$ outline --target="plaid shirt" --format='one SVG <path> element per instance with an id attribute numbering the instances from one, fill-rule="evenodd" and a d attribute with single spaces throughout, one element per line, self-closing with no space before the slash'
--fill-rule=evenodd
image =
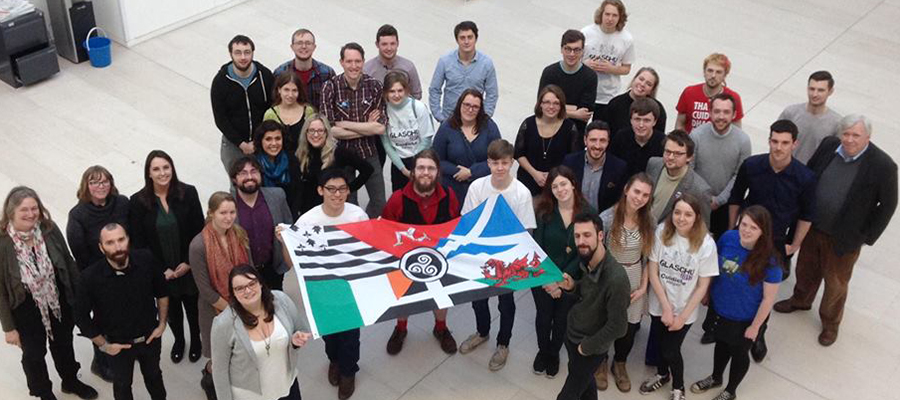
<path id="1" fill-rule="evenodd" d="M 312 72 L 310 76 L 310 81 L 306 84 L 309 103 L 318 110 L 321 110 L 321 105 L 322 91 L 324 84 L 335 76 L 335 71 L 329 66 L 312 58 Z M 287 71 L 291 71 L 300 77 L 300 72 L 294 66 L 294 60 L 292 59 L 278 66 L 274 72 L 275 76 Z"/>
<path id="2" fill-rule="evenodd" d="M 387 118 L 386 105 L 383 99 L 381 83 L 367 75 L 363 74 L 358 82 L 356 90 L 352 89 L 344 77 L 343 73 L 326 82 L 322 90 L 322 106 L 320 110 L 330 122 L 335 123 L 340 121 L 367 122 L 369 113 L 380 109 L 381 115 L 377 122 L 387 126 Z M 347 148 L 363 158 L 368 158 L 376 154 L 376 141 L 380 139 L 372 135 L 360 138 L 339 141 L 339 145 Z"/>

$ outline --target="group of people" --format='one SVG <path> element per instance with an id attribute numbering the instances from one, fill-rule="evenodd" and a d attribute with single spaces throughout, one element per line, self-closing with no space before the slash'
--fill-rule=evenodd
<path id="1" fill-rule="evenodd" d="M 363 46 L 350 42 L 340 48 L 341 74 L 313 57 L 317 40 L 311 31 L 299 28 L 290 38 L 294 57 L 272 71 L 254 59 L 254 41 L 240 34 L 227 44 L 232 59 L 217 72 L 210 91 L 215 124 L 222 133 L 220 155 L 233 187 L 210 195 L 205 214 L 197 188 L 180 180 L 173 159 L 163 150 L 150 151 L 144 163 L 144 187 L 128 198 L 118 192 L 112 173 L 100 165 L 84 171 L 64 235 L 33 190 L 20 185 L 7 194 L 0 222 L 0 320 L 8 343 L 22 348 L 22 363 L 31 396 L 55 400 L 44 357 L 49 346 L 64 392 L 93 400 L 98 392 L 78 379 L 72 342 L 74 326 L 95 345 L 90 371 L 112 383 L 115 399 L 131 399 L 134 362 L 138 362 L 151 399 L 167 398 L 160 363 L 162 334 L 168 326 L 174 338 L 169 356 L 172 362 L 207 360 L 199 382 L 209 399 L 300 400 L 301 348 L 311 339 L 303 305 L 281 292 L 292 263 L 280 235 L 280 224 L 332 225 L 381 218 L 411 224 L 443 224 L 467 212 L 500 193 L 523 225 L 563 273 L 563 281 L 532 289 L 538 350 L 532 365 L 535 374 L 556 377 L 564 344 L 568 354 L 568 375 L 557 399 L 596 399 L 598 390 L 607 390 L 609 372 L 620 392 L 632 390 L 626 363 L 645 315 L 650 317 L 645 363 L 658 369 L 638 386 L 643 395 L 671 385 L 670 399 L 685 399 L 683 340 L 707 304 L 702 343 L 715 343 L 711 374 L 689 386 L 695 394 L 726 385 L 715 400 L 732 400 L 753 359 L 761 362 L 768 352 L 764 336 L 771 311 L 786 313 L 809 309 L 824 279 L 819 344 L 829 347 L 837 338 L 851 273 L 863 244 L 873 245 L 888 224 L 897 205 L 897 165 L 871 141 L 871 121 L 857 113 L 842 117 L 826 106 L 835 81 L 826 70 L 808 77 L 808 102 L 789 106 L 769 128 L 769 153 L 752 155 L 750 139 L 739 127 L 743 112 L 740 96 L 724 83 L 732 65 L 725 55 L 714 53 L 703 61 L 704 82 L 685 88 L 678 102 L 675 129 L 665 134 L 666 111 L 655 97 L 661 78 L 652 67 L 639 68 L 624 93 L 619 93 L 621 76 L 630 74 L 636 56 L 622 1 L 604 0 L 586 28 L 562 33 L 560 58 L 541 73 L 533 115 L 524 119 L 513 143 L 504 140 L 492 116 L 498 101 L 497 74 L 490 57 L 476 49 L 478 25 L 464 20 L 453 29 L 458 48 L 440 57 L 428 88 L 428 105 L 414 63 L 398 55 L 399 34 L 388 24 L 376 31 L 377 56 L 366 61 Z M 329 364 L 327 378 L 342 400 L 353 396 L 360 352 L 360 329 L 323 336 Z M 490 339 L 491 317 L 487 299 L 472 302 L 477 329 L 458 345 L 447 325 L 447 309 L 434 311 L 433 335 L 443 352 L 468 354 Z M 498 371 L 507 363 L 516 307 L 512 294 L 498 295 L 499 329 L 488 369 Z M 399 318 L 385 346 L 388 354 L 401 353 L 408 330 L 406 317 Z M 799 252 L 793 296 L 776 303 L 778 285 L 789 275 L 792 256 Z M 365 209 L 359 208 L 356 194 L 364 185 L 369 196 Z M 386 178 L 394 193 L 385 196 Z"/>

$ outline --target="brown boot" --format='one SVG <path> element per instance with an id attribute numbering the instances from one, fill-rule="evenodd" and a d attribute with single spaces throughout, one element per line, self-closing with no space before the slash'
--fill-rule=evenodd
<path id="1" fill-rule="evenodd" d="M 799 307 L 794 305 L 791 298 L 789 298 L 778 302 L 772 307 L 776 312 L 783 313 L 791 313 L 795 311 L 801 311 L 810 310 L 812 307 Z"/>
<path id="2" fill-rule="evenodd" d="M 351 397 L 355 390 L 355 376 L 345 377 L 347 376 L 340 376 L 340 381 L 338 389 L 338 396 L 339 400 L 345 400 Z"/>
<path id="3" fill-rule="evenodd" d="M 627 372 L 626 363 L 624 362 L 614 362 L 612 368 L 612 374 L 614 378 L 616 386 L 621 392 L 626 393 L 631 390 L 631 384 L 630 379 Z"/>
<path id="4" fill-rule="evenodd" d="M 827 347 L 832 345 L 836 341 L 838 334 L 838 330 L 835 328 L 823 328 L 823 329 L 818 337 L 818 341 L 820 345 Z"/>
<path id="5" fill-rule="evenodd" d="M 327 373 L 329 383 L 333 386 L 338 386 L 340 378 L 339 367 L 337 363 L 333 362 L 329 364 L 328 375 Z"/>
<path id="6" fill-rule="evenodd" d="M 604 360 L 595 372 L 594 376 L 597 388 L 600 391 L 605 391 L 608 386 L 608 360 Z"/>

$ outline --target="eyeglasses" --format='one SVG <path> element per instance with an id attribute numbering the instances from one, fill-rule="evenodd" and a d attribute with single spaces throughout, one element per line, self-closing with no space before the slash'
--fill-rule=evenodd
<path id="1" fill-rule="evenodd" d="M 259 282 L 255 278 L 245 285 L 239 286 L 233 286 L 233 290 L 235 294 L 241 294 L 251 292 L 255 290 L 259 287 Z"/>
<path id="2" fill-rule="evenodd" d="M 583 52 L 583 48 L 575 48 L 567 46 L 563 46 L 563 49 L 564 53 L 569 54 L 579 54 Z"/>
<path id="3" fill-rule="evenodd" d="M 437 167 L 431 166 L 424 166 L 420 165 L 415 167 L 415 171 L 420 172 L 433 172 L 437 171 Z"/>
<path id="4" fill-rule="evenodd" d="M 88 185 L 94 187 L 109 187 L 111 183 L 107 180 L 102 180 L 104 181 L 90 181 L 89 180 Z"/>
<path id="5" fill-rule="evenodd" d="M 333 195 L 338 193 L 343 194 L 348 193 L 349 191 L 349 187 L 345 185 L 345 186 L 336 187 L 334 186 L 324 186 L 324 190 Z"/>
<path id="6" fill-rule="evenodd" d="M 300 41 L 292 43 L 292 45 L 300 47 L 310 47 L 315 45 L 315 42 L 311 41 Z"/>
<path id="7" fill-rule="evenodd" d="M 480 109 L 481 107 L 482 106 L 474 104 L 466 103 L 462 103 L 462 108 L 472 111 Z"/>
<path id="8" fill-rule="evenodd" d="M 671 157 L 681 157 L 686 155 L 688 153 L 685 151 L 674 151 L 666 149 L 665 151 L 664 149 L 664 156 Z"/>
<path id="9" fill-rule="evenodd" d="M 326 132 L 326 130 L 324 129 L 308 129 L 307 132 L 310 135 L 324 135 Z"/>
<path id="10" fill-rule="evenodd" d="M 247 170 L 243 170 L 237 173 L 237 176 L 242 178 L 251 177 L 249 176 L 259 175 L 259 171 L 256 169 L 252 169 L 248 171 Z"/>

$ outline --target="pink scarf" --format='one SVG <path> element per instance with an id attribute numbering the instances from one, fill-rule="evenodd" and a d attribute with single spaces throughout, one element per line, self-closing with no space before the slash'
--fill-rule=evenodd
<path id="1" fill-rule="evenodd" d="M 50 317 L 51 313 L 59 321 L 61 317 L 59 294 L 55 278 L 55 274 L 39 224 L 35 226 L 32 232 L 33 236 L 33 247 L 30 248 L 9 223 L 7 231 L 13 242 L 20 271 L 22 283 L 31 294 L 40 312 L 45 331 L 49 339 L 53 339 Z"/>

